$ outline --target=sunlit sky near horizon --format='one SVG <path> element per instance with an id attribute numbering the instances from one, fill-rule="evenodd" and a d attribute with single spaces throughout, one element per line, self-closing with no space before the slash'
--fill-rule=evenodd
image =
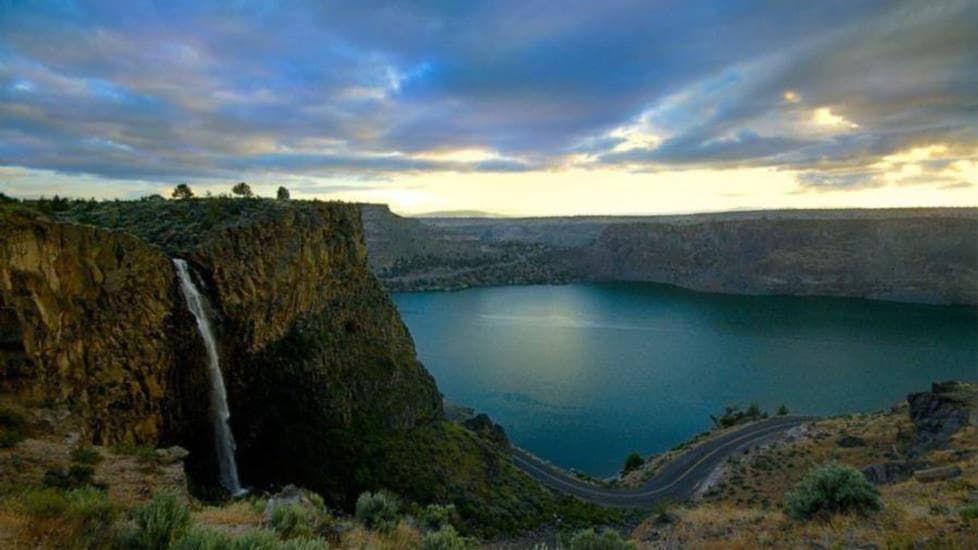
<path id="1" fill-rule="evenodd" d="M 131 198 L 168 191 L 185 181 L 199 194 L 227 192 L 235 181 L 248 181 L 260 195 L 272 196 L 281 184 L 295 197 L 385 202 L 401 213 L 471 209 L 509 215 L 648 214 L 743 209 L 978 205 L 978 3 L 973 0 L 768 2 L 591 1 L 397 2 L 20 1 L 0 0 L 0 192 L 23 197 L 57 194 L 82 197 Z"/>

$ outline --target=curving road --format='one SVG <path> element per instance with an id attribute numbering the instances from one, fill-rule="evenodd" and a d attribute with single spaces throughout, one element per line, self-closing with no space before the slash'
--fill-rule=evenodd
<path id="1" fill-rule="evenodd" d="M 517 467 L 555 491 L 574 496 L 582 500 L 607 506 L 628 507 L 648 507 L 663 499 L 683 500 L 691 497 L 710 473 L 728 457 L 746 448 L 776 439 L 790 429 L 814 419 L 813 417 L 786 416 L 766 419 L 724 434 L 704 443 L 681 455 L 661 469 L 659 473 L 639 487 L 629 488 L 604 488 L 589 484 L 543 462 L 539 459 L 518 448 L 513 448 L 513 457 Z"/>

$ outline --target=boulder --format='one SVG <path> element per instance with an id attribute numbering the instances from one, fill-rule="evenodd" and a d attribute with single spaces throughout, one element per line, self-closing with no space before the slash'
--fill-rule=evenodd
<path id="1" fill-rule="evenodd" d="M 916 480 L 922 482 L 931 482 L 944 480 L 960 476 L 962 472 L 960 468 L 956 466 L 947 466 L 943 467 L 937 467 L 914 471 L 913 475 Z"/>
<path id="2" fill-rule="evenodd" d="M 177 445 L 166 448 L 155 449 L 154 453 L 158 462 L 165 465 L 171 464 L 182 461 L 190 454 L 188 450 Z"/>
<path id="3" fill-rule="evenodd" d="M 909 413 L 915 427 L 915 439 L 909 451 L 910 456 L 918 456 L 932 449 L 945 447 L 953 434 L 963 427 L 970 425 L 978 425 L 978 385 L 951 381 L 951 382 L 933 382 L 931 391 L 908 394 Z"/>
<path id="4" fill-rule="evenodd" d="M 866 467 L 862 471 L 866 478 L 874 484 L 887 484 L 894 483 L 906 480 L 913 476 L 915 471 L 928 467 L 929 463 L 917 461 L 892 461 L 876 464 Z"/>

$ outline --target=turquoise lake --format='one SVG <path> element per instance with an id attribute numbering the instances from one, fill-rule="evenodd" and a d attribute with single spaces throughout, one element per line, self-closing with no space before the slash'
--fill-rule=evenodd
<path id="1" fill-rule="evenodd" d="M 900 304 L 855 299 L 736 296 L 698 293 L 661 285 L 633 283 L 480 288 L 454 292 L 399 293 L 393 297 L 416 343 L 419 355 L 448 400 L 486 412 L 505 428 L 514 443 L 563 467 L 574 468 L 602 477 L 614 475 L 630 450 L 645 454 L 665 450 L 710 427 L 709 414 L 720 412 L 725 405 L 757 403 L 770 412 L 785 403 L 792 413 L 822 415 L 881 410 L 902 401 L 909 392 L 927 390 L 932 380 L 978 380 L 978 315 L 975 308 Z"/>

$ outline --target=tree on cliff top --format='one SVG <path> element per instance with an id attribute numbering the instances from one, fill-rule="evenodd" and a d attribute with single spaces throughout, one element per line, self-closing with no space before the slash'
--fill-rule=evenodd
<path id="1" fill-rule="evenodd" d="M 180 199 L 180 200 L 193 198 L 194 194 L 189 185 L 185 183 L 181 183 L 175 187 L 171 195 L 175 199 Z"/>
<path id="2" fill-rule="evenodd" d="M 232 193 L 238 196 L 246 198 L 250 198 L 254 196 L 252 191 L 250 187 L 246 182 L 240 182 L 232 188 Z"/>
<path id="3" fill-rule="evenodd" d="M 284 186 L 280 186 L 277 191 L 277 199 L 282 200 L 290 200 L 290 194 L 288 190 Z"/>

